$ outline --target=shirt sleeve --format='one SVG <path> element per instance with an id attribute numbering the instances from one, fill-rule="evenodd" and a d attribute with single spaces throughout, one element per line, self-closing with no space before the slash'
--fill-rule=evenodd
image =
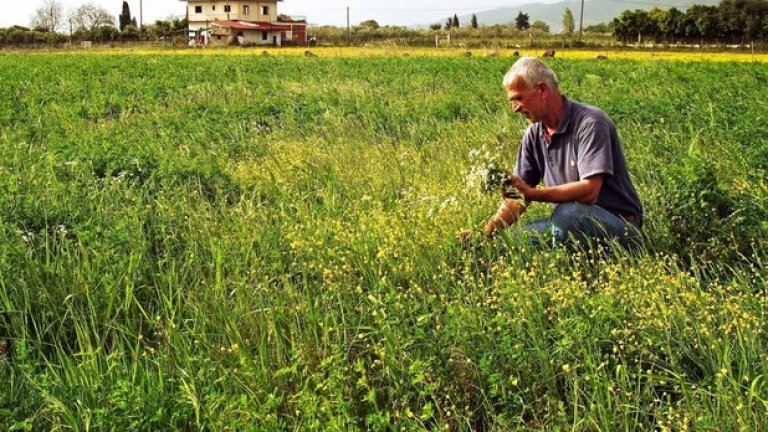
<path id="1" fill-rule="evenodd" d="M 580 180 L 583 180 L 597 174 L 607 174 L 611 176 L 614 174 L 613 154 L 611 143 L 611 125 L 603 120 L 594 120 L 585 122 L 579 129 L 578 134 L 577 156 L 579 176 Z"/>
<path id="2" fill-rule="evenodd" d="M 527 130 L 519 146 L 517 157 L 513 173 L 524 180 L 529 186 L 536 187 L 541 181 L 542 177 L 542 173 L 536 160 L 536 155 L 535 144 L 536 142 L 534 129 L 531 125 Z"/>

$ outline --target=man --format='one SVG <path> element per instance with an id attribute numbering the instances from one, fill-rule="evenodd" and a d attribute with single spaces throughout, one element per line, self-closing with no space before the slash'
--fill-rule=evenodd
<path id="1" fill-rule="evenodd" d="M 518 230 L 535 234 L 533 238 L 543 238 L 552 245 L 563 244 L 573 246 L 573 242 L 616 240 L 623 246 L 628 248 L 638 243 L 643 213 L 638 195 L 629 177 L 625 160 L 614 124 L 605 113 L 595 107 L 569 100 L 560 93 L 556 76 L 550 68 L 536 58 L 522 57 L 510 68 L 503 80 L 508 99 L 514 111 L 525 116 L 530 124 L 520 144 L 511 184 L 524 196 L 526 204 L 535 201 L 555 204 L 551 217 L 535 221 Z M 497 213 L 485 226 L 486 235 L 493 237 L 501 229 L 514 223 L 523 209 L 515 207 L 513 202 L 505 199 Z M 543 181 L 544 187 L 535 187 Z"/>

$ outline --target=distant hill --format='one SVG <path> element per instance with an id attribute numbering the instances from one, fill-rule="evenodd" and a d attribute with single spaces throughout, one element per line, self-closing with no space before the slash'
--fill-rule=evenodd
<path id="1" fill-rule="evenodd" d="M 548 24 L 552 33 L 559 33 L 562 29 L 562 19 L 566 7 L 570 8 L 574 16 L 577 31 L 579 23 L 580 0 L 567 0 L 555 3 L 532 3 L 480 12 L 475 13 L 479 23 L 488 25 L 513 23 L 519 12 L 528 13 L 531 24 L 536 20 L 541 20 Z M 654 7 L 652 0 L 647 2 L 624 0 L 585 0 L 584 5 L 584 17 L 583 26 L 609 22 L 626 10 L 644 9 L 649 10 Z M 663 9 L 668 9 L 674 6 L 682 11 L 695 4 L 708 5 L 718 5 L 721 0 L 666 0 L 659 7 Z M 458 17 L 462 26 L 468 25 L 471 20 L 471 14 Z M 448 17 L 434 21 L 441 23 Z"/>

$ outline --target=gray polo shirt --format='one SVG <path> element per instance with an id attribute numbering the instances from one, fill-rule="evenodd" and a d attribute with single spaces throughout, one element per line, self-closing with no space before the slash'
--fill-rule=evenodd
<path id="1" fill-rule="evenodd" d="M 545 137 L 545 128 L 541 122 L 534 123 L 528 127 L 519 147 L 514 173 L 531 186 L 537 186 L 542 180 L 545 186 L 556 186 L 585 179 L 596 174 L 606 174 L 596 204 L 615 214 L 623 216 L 630 215 L 642 216 L 642 207 L 637 193 L 629 177 L 624 156 L 614 122 L 601 110 L 592 106 L 570 101 L 564 97 L 564 113 L 557 130 L 552 136 L 549 143 Z"/>

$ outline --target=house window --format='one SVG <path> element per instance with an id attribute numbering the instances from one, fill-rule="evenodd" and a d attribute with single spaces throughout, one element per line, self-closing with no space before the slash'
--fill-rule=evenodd
<path id="1" fill-rule="evenodd" d="M 202 13 L 202 6 L 195 6 L 195 13 L 198 14 Z"/>
<path id="2" fill-rule="evenodd" d="M 262 40 L 264 41 L 268 40 L 268 32 L 266 31 L 262 31 Z"/>
<path id="3" fill-rule="evenodd" d="M 244 36 L 244 32 L 242 31 L 238 31 L 237 34 L 238 37 L 242 37 Z"/>
<path id="4" fill-rule="evenodd" d="M 216 6 L 214 5 L 212 5 L 212 11 L 215 11 L 216 10 Z"/>
<path id="5" fill-rule="evenodd" d="M 224 12 L 226 13 L 230 13 L 231 11 L 231 6 L 229 5 L 225 5 L 224 8 Z"/>
<path id="6" fill-rule="evenodd" d="M 245 15 L 249 15 L 250 8 L 249 5 L 244 5 L 243 8 L 243 14 Z"/>
<path id="7" fill-rule="evenodd" d="M 261 14 L 264 15 L 269 15 L 269 6 L 261 6 Z"/>

